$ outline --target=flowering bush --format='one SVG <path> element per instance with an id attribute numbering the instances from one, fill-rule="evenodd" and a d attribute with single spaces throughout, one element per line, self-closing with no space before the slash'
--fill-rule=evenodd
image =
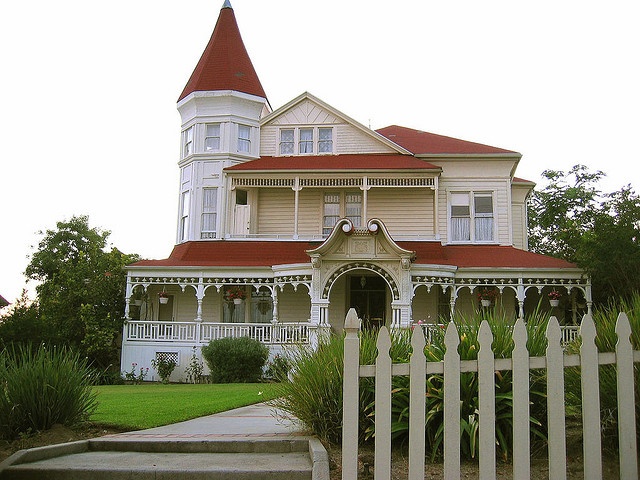
<path id="1" fill-rule="evenodd" d="M 238 286 L 232 286 L 234 287 L 229 287 L 226 291 L 225 296 L 229 299 L 231 300 L 236 299 L 244 299 L 246 296 L 246 291 L 244 287 Z"/>
<path id="2" fill-rule="evenodd" d="M 142 382 L 145 378 L 148 373 L 149 368 L 140 367 L 140 372 L 136 374 L 137 367 L 137 363 L 131 363 L 131 370 L 127 372 L 124 372 L 124 380 L 130 382 L 134 384 L 138 384 Z"/>
<path id="3" fill-rule="evenodd" d="M 559 292 L 555 290 L 553 290 L 548 294 L 548 298 L 552 300 L 558 300 L 561 298 L 562 294 Z"/>
<path id="4" fill-rule="evenodd" d="M 478 300 L 492 300 L 496 298 L 498 293 L 496 289 L 492 288 L 482 287 L 477 294 Z"/>

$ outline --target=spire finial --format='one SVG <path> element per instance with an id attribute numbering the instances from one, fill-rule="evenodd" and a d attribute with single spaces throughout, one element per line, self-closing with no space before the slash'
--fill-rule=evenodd
<path id="1" fill-rule="evenodd" d="M 230 3 L 230 0 L 225 0 L 223 5 L 222 8 L 222 9 L 227 8 L 231 8 L 232 10 L 232 7 Z"/>

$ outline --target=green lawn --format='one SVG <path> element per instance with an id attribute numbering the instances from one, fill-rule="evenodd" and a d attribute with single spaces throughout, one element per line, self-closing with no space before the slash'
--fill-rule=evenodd
<path id="1" fill-rule="evenodd" d="M 138 385 L 111 385 L 94 387 L 98 394 L 98 407 L 90 420 L 95 423 L 134 430 L 156 427 L 187 420 L 273 399 L 275 395 L 275 384 L 176 384 L 145 383 Z"/>

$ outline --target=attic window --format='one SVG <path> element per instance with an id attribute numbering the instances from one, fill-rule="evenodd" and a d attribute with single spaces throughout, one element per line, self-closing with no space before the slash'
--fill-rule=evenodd
<path id="1" fill-rule="evenodd" d="M 328 154 L 333 153 L 333 127 L 301 127 L 299 128 L 286 128 L 280 129 L 279 151 L 279 155 L 315 154 L 313 153 Z"/>

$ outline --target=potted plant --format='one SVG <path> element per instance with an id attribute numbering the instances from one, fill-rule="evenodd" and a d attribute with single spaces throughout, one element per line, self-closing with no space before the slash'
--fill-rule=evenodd
<path id="1" fill-rule="evenodd" d="M 233 300 L 234 304 L 239 304 L 243 301 L 246 296 L 246 291 L 244 286 L 232 286 L 226 290 L 226 298 L 229 300 Z"/>
<path id="2" fill-rule="evenodd" d="M 495 299 L 497 295 L 497 291 L 493 288 L 482 287 L 479 291 L 477 295 L 478 299 L 483 307 L 489 307 L 494 299 Z"/>
<path id="3" fill-rule="evenodd" d="M 560 299 L 562 295 L 562 294 L 554 289 L 548 295 L 549 301 L 551 306 L 556 308 L 559 304 Z"/>
<path id="4" fill-rule="evenodd" d="M 160 304 L 167 304 L 168 302 L 168 296 L 167 294 L 164 290 L 158 294 Z"/>

